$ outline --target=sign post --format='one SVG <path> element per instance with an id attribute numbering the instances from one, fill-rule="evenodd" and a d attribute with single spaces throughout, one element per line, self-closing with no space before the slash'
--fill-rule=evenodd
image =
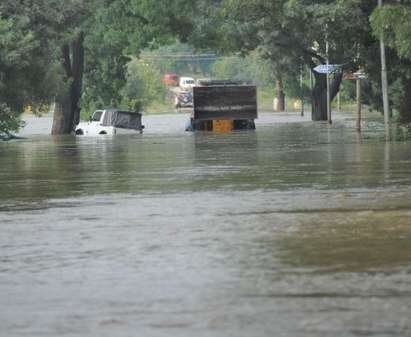
<path id="1" fill-rule="evenodd" d="M 357 111 L 356 128 L 358 132 L 361 132 L 361 107 L 362 109 L 361 100 L 361 82 L 360 78 L 357 77 L 356 80 L 356 89 L 357 107 Z"/>
<path id="2" fill-rule="evenodd" d="M 367 77 L 365 73 L 361 70 L 359 70 L 359 71 L 353 74 L 356 80 L 356 93 L 357 107 L 357 111 L 356 128 L 359 133 L 361 130 L 361 114 L 362 110 L 361 97 L 361 81 L 365 79 Z"/>
<path id="3" fill-rule="evenodd" d="M 338 112 L 341 112 L 341 91 L 339 91 L 337 95 L 337 108 Z"/>

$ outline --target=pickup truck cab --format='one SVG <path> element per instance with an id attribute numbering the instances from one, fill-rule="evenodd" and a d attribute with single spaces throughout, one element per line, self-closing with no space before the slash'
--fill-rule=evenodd
<path id="1" fill-rule="evenodd" d="M 79 123 L 75 130 L 75 135 L 88 135 L 92 136 L 101 135 L 114 135 L 118 133 L 142 132 L 144 128 L 141 121 L 142 117 L 142 114 L 137 112 L 124 111 L 116 109 L 108 109 L 104 110 L 96 110 L 93 114 L 88 122 Z"/>
<path id="2" fill-rule="evenodd" d="M 195 85 L 195 80 L 193 78 L 189 77 L 181 77 L 179 83 L 179 87 L 183 90 L 191 90 Z"/>

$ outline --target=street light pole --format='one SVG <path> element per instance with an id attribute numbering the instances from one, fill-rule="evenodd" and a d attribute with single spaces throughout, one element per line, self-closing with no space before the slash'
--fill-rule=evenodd
<path id="1" fill-rule="evenodd" d="M 385 45 L 383 37 L 383 33 L 381 33 L 380 40 L 381 65 L 381 72 L 382 92 L 383 100 L 384 118 L 384 122 L 385 130 L 388 131 L 389 129 L 389 109 L 388 86 L 387 73 L 386 62 Z M 378 0 L 378 7 L 382 9 L 383 2 L 382 0 Z"/>

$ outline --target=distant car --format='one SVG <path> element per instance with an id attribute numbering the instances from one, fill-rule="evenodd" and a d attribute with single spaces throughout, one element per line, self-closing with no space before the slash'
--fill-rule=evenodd
<path id="1" fill-rule="evenodd" d="M 183 90 L 191 90 L 195 85 L 195 80 L 193 78 L 189 77 L 181 77 L 179 83 L 180 88 Z"/>
<path id="2" fill-rule="evenodd" d="M 142 124 L 142 114 L 137 112 L 124 111 L 115 109 L 108 109 L 104 110 L 96 110 L 91 117 L 89 122 L 82 122 L 76 127 L 75 134 L 78 135 L 88 135 L 92 136 L 99 135 L 114 135 L 118 133 L 128 133 L 137 131 L 141 133 L 144 128 Z"/>
<path id="3" fill-rule="evenodd" d="M 178 75 L 174 73 L 172 73 L 164 75 L 162 79 L 160 80 L 165 84 L 171 86 L 178 86 L 179 84 L 179 80 Z"/>

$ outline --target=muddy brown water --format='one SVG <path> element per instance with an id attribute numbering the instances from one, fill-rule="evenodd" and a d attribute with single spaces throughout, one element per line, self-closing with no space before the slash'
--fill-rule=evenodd
<path id="1" fill-rule="evenodd" d="M 384 141 L 379 116 L 371 115 L 365 121 L 362 136 L 356 134 L 354 116 L 340 115 L 331 127 L 291 114 L 262 113 L 256 131 L 221 134 L 183 132 L 187 114 L 145 116 L 146 131 L 143 135 L 90 137 L 48 137 L 50 118 L 28 118 L 28 126 L 22 133 L 28 139 L 0 144 L 0 336 L 154 336 L 208 337 L 245 336 L 411 336 L 411 141 L 402 133 L 389 142 Z"/>

